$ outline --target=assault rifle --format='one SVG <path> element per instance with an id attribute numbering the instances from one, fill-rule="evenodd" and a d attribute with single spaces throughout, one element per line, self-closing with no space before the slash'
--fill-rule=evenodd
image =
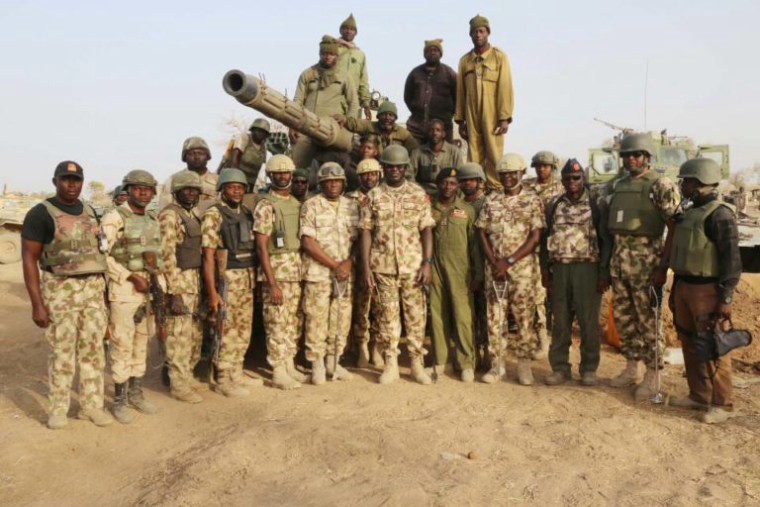
<path id="1" fill-rule="evenodd" d="M 144 252 L 142 255 L 146 271 L 148 272 L 149 278 L 149 291 L 151 298 L 150 304 L 151 312 L 154 317 L 159 346 L 159 352 L 162 359 L 166 358 L 166 345 L 167 331 L 166 327 L 167 309 L 167 298 L 165 293 L 159 282 L 159 274 L 157 254 L 154 252 Z"/>
<path id="2" fill-rule="evenodd" d="M 225 277 L 225 273 L 227 268 L 228 251 L 224 249 L 217 249 L 215 252 L 215 284 L 217 292 L 222 300 L 216 312 L 214 324 L 213 328 L 214 332 L 212 352 L 212 360 L 215 367 L 217 367 L 226 317 L 227 293 L 228 289 Z"/>

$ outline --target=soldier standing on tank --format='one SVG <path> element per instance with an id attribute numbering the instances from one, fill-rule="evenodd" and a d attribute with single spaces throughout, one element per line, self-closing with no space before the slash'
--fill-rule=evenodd
<path id="1" fill-rule="evenodd" d="M 155 334 L 156 328 L 150 305 L 149 277 L 143 255 L 147 253 L 157 255 L 158 269 L 162 269 L 160 229 L 155 213 L 145 210 L 155 195 L 157 181 L 149 172 L 142 170 L 132 170 L 123 178 L 122 187 L 130 194 L 127 201 L 104 216 L 102 226 L 108 246 L 108 298 L 110 302 L 110 362 L 115 391 L 113 413 L 116 420 L 128 425 L 133 419 L 128 407 L 132 407 L 143 413 L 150 414 L 157 412 L 157 407 L 145 399 L 142 388 L 142 380 L 146 370 L 148 339 Z"/>
<path id="2" fill-rule="evenodd" d="M 302 330 L 302 315 L 300 310 L 302 273 L 300 252 L 299 229 L 300 202 L 289 193 L 295 168 L 292 160 L 285 155 L 274 155 L 267 164 L 267 174 L 272 183 L 269 191 L 258 203 L 254 212 L 254 227 L 256 246 L 260 262 L 258 278 L 262 284 L 263 314 L 267 343 L 267 359 L 273 370 L 272 385 L 281 389 L 295 389 L 310 378 L 295 368 L 294 360 Z"/>
<path id="3" fill-rule="evenodd" d="M 397 358 L 399 351 L 398 346 L 401 333 L 400 300 L 404 308 L 404 321 L 411 360 L 411 372 L 415 381 L 422 384 L 430 384 L 431 380 L 424 368 L 423 357 L 426 352 L 423 345 L 426 319 L 426 305 L 424 289 L 430 282 L 433 253 L 432 228 L 435 224 L 430 211 L 429 199 L 423 190 L 416 184 L 406 181 L 405 174 L 409 164 L 409 156 L 404 146 L 390 145 L 383 153 L 380 159 L 384 173 L 384 182 L 367 194 L 362 211 L 360 227 L 363 231 L 361 247 L 364 279 L 367 290 L 376 290 L 378 299 L 379 341 L 380 348 L 385 357 L 385 368 L 378 381 L 384 384 L 391 383 L 399 377 Z"/>
<path id="4" fill-rule="evenodd" d="M 379 143 L 378 148 L 380 156 L 385 148 L 391 145 L 402 145 L 409 153 L 419 145 L 417 141 L 406 128 L 396 124 L 398 116 L 398 111 L 394 102 L 386 101 L 379 105 L 377 116 L 377 120 L 373 121 L 355 118 L 345 115 L 334 115 L 333 118 L 340 124 L 350 131 L 362 135 L 366 135 L 371 134 L 375 135 Z"/>
<path id="5" fill-rule="evenodd" d="M 361 275 L 360 262 L 357 262 L 355 268 L 355 282 L 359 288 L 354 292 L 353 321 L 352 326 L 354 338 L 359 349 L 358 368 L 368 368 L 370 364 L 370 342 L 372 345 L 372 364 L 376 367 L 384 367 L 384 360 L 377 341 L 378 331 L 376 300 L 371 289 L 363 285 L 364 281 Z M 379 162 L 374 158 L 366 158 L 358 164 L 356 171 L 360 182 L 360 188 L 345 195 L 355 201 L 360 209 L 364 204 L 367 194 L 380 183 L 383 170 Z"/>
<path id="6" fill-rule="evenodd" d="M 108 318 L 103 296 L 105 289 L 104 274 L 107 268 L 104 246 L 100 240 L 100 227 L 94 210 L 79 199 L 83 185 L 83 169 L 74 161 L 65 161 L 58 164 L 54 172 L 53 183 L 56 188 L 56 195 L 35 206 L 26 215 L 22 229 L 22 258 L 25 284 L 32 306 L 32 319 L 37 326 L 43 329 L 50 348 L 48 363 L 49 381 L 49 409 L 47 425 L 50 429 L 59 429 L 67 426 L 67 414 L 70 404 L 70 393 L 76 368 L 79 368 L 79 418 L 89 420 L 98 426 L 106 426 L 114 420 L 104 409 L 104 378 L 105 358 L 102 342 Z"/>
<path id="7" fill-rule="evenodd" d="M 242 201 L 248 184 L 245 173 L 238 169 L 224 169 L 220 175 L 217 188 L 222 198 L 205 212 L 202 222 L 203 274 L 207 299 L 212 321 L 222 318 L 221 309 L 225 309 L 226 317 L 222 323 L 222 336 L 216 336 L 218 343 L 218 358 L 215 365 L 217 389 L 226 397 L 244 397 L 250 394 L 248 388 L 264 385 L 261 380 L 246 375 L 243 370 L 245 355 L 250 343 L 253 323 L 253 306 L 255 283 L 255 262 L 253 226 L 253 213 Z M 217 250 L 226 250 L 227 260 L 223 276 L 226 284 L 226 300 L 222 300 L 214 275 L 218 271 Z"/>
<path id="8" fill-rule="evenodd" d="M 218 200 L 217 191 L 217 183 L 219 176 L 208 169 L 207 165 L 211 157 L 210 151 L 205 141 L 199 137 L 189 137 L 184 141 L 181 153 L 181 160 L 187 164 L 186 169 L 173 174 L 163 185 L 161 194 L 159 198 L 159 210 L 173 201 L 173 195 L 171 191 L 171 181 L 174 176 L 186 170 L 192 171 L 198 174 L 201 180 L 201 189 L 198 206 L 199 211 L 202 213 Z"/>
<path id="9" fill-rule="evenodd" d="M 518 362 L 517 368 L 518 380 L 521 385 L 533 385 L 531 361 L 538 348 L 533 325 L 535 309 L 534 281 L 539 266 L 534 252 L 539 243 L 541 231 L 545 226 L 543 207 L 538 196 L 523 189 L 521 181 L 527 167 L 522 157 L 516 154 L 506 154 L 498 164 L 497 169 L 504 191 L 489 194 L 475 224 L 479 231 L 481 244 L 487 263 L 485 273 L 488 309 L 489 349 L 492 360 L 491 370 L 481 379 L 488 384 L 498 381 L 503 370 L 501 366 L 505 360 L 507 345 L 507 316 L 510 312 L 514 316 L 518 330 L 518 336 L 514 347 Z M 492 280 L 508 283 L 506 293 L 500 301 L 492 287 Z M 500 346 L 496 340 L 502 340 Z M 500 350 L 504 355 L 499 357 Z"/>
<path id="10" fill-rule="evenodd" d="M 603 202 L 608 209 L 607 227 L 613 238 L 611 265 L 612 301 L 615 324 L 621 339 L 621 350 L 627 361 L 626 369 L 609 383 L 614 387 L 628 387 L 639 381 L 639 362 L 643 360 L 647 367 L 646 375 L 634 392 L 637 400 L 649 399 L 654 395 L 657 368 L 662 368 L 662 343 L 656 341 L 656 313 L 650 301 L 651 287 L 660 290 L 666 279 L 670 250 L 670 240 L 663 240 L 666 225 L 670 235 L 673 225 L 673 216 L 679 204 L 679 192 L 673 181 L 654 172 L 650 166 L 650 159 L 656 151 L 649 134 L 629 134 L 621 141 L 620 153 L 626 173 L 603 189 Z M 655 362 L 655 345 L 659 348 L 660 365 Z"/>
<path id="11" fill-rule="evenodd" d="M 483 167 L 488 179 L 487 184 L 490 189 L 501 189 L 495 168 L 503 152 L 504 137 L 508 131 L 512 118 L 514 102 L 510 68 L 506 54 L 498 48 L 491 46 L 488 39 L 490 35 L 490 25 L 488 19 L 478 15 L 470 20 L 470 35 L 474 48 L 460 59 L 457 77 L 457 96 L 454 120 L 458 125 L 461 137 L 468 142 L 468 161 L 475 162 Z"/>
<path id="12" fill-rule="evenodd" d="M 315 114 L 320 117 L 330 117 L 336 115 L 344 115 L 350 117 L 356 117 L 358 112 L 358 102 L 355 85 L 349 74 L 343 69 L 336 65 L 338 56 L 339 46 L 335 39 L 324 35 L 320 43 L 319 62 L 303 71 L 299 78 L 293 100 Z M 288 133 L 293 144 L 292 154 L 295 165 L 301 168 L 309 167 L 313 159 L 317 158 L 335 150 L 317 145 L 312 139 L 291 129 Z M 346 162 L 348 158 L 348 154 L 342 154 Z"/>
<path id="13" fill-rule="evenodd" d="M 251 125 L 248 132 L 242 133 L 236 137 L 233 145 L 231 167 L 240 169 L 245 173 L 248 183 L 247 193 L 255 193 L 266 184 L 266 179 L 259 169 L 265 164 L 267 154 L 266 145 L 266 141 L 270 134 L 271 129 L 270 124 L 266 119 L 258 118 Z"/>
<path id="14" fill-rule="evenodd" d="M 720 166 L 712 159 L 698 158 L 685 162 L 680 169 L 681 187 L 684 197 L 692 202 L 693 206 L 676 218 L 669 266 L 675 273 L 672 291 L 672 308 L 679 339 L 682 343 L 689 393 L 686 397 L 670 397 L 669 405 L 708 411 L 701 418 L 702 422 L 713 424 L 725 421 L 733 414 L 733 402 L 731 373 L 732 367 L 730 356 L 724 356 L 714 361 L 700 362 L 695 355 L 694 341 L 696 332 L 706 331 L 731 319 L 733 295 L 740 278 L 742 269 L 736 215 L 733 207 L 719 199 L 717 189 L 721 176 Z"/>
<path id="15" fill-rule="evenodd" d="M 445 130 L 443 120 L 433 119 L 428 122 L 427 142 L 411 151 L 410 158 L 410 166 L 406 176 L 410 181 L 415 181 L 423 187 L 429 195 L 434 195 L 439 190 L 436 183 L 438 172 L 445 168 L 457 168 L 461 163 L 461 156 L 459 148 L 445 140 Z"/>
<path id="16" fill-rule="evenodd" d="M 438 119 L 443 121 L 446 142 L 453 143 L 453 121 L 456 99 L 456 72 L 450 67 L 440 61 L 443 55 L 442 44 L 442 39 L 425 40 L 423 54 L 426 62 L 414 68 L 407 77 L 404 92 L 404 101 L 411 113 L 406 125 L 409 131 L 417 140 L 421 144 L 426 141 L 429 130 L 429 120 Z"/>
<path id="17" fill-rule="evenodd" d="M 551 199 L 546 208 L 546 232 L 542 238 L 541 259 L 542 283 L 549 292 L 553 316 L 552 343 L 548 358 L 554 372 L 545 378 L 546 385 L 558 385 L 572 378 L 569 351 L 572 344 L 572 328 L 574 315 L 578 319 L 581 339 L 580 349 L 581 357 L 580 371 L 582 384 L 586 386 L 597 385 L 596 371 L 600 361 L 600 346 L 599 313 L 602 295 L 609 287 L 609 260 L 613 243 L 604 225 L 605 218 L 596 201 L 585 186 L 583 167 L 576 159 L 570 159 L 561 170 L 561 179 L 565 192 Z"/>
<path id="18" fill-rule="evenodd" d="M 192 171 L 185 171 L 172 178 L 174 201 L 162 209 L 158 216 L 161 232 L 162 254 L 167 291 L 170 296 L 167 321 L 167 337 L 166 348 L 171 394 L 175 399 L 191 403 L 199 403 L 203 399 L 192 389 L 196 383 L 192 373 L 200 359 L 203 334 L 203 323 L 199 315 L 201 302 L 202 228 L 201 219 L 196 208 L 201 188 L 200 176 Z"/>
<path id="19" fill-rule="evenodd" d="M 301 239 L 304 287 L 303 308 L 305 318 L 307 358 L 312 364 L 312 383 L 316 385 L 325 384 L 325 372 L 337 380 L 350 380 L 353 376 L 338 363 L 344 350 L 351 323 L 354 245 L 358 235 L 360 208 L 357 200 L 342 196 L 346 181 L 344 169 L 336 163 L 328 162 L 321 167 L 318 174 L 321 193 L 309 200 L 301 207 L 299 235 Z"/>
<path id="20" fill-rule="evenodd" d="M 432 267 L 432 277 L 430 291 L 430 317 L 432 325 L 432 337 L 434 341 L 435 363 L 448 372 L 449 341 L 453 341 L 455 346 L 454 366 L 461 372 L 461 381 L 474 382 L 475 357 L 472 332 L 474 293 L 483 286 L 483 260 L 477 232 L 474 226 L 477 217 L 474 209 L 458 196 L 458 171 L 453 168 L 444 168 L 436 176 L 438 191 L 432 205 L 432 215 L 436 225 L 433 233 L 435 257 Z"/>
<path id="21" fill-rule="evenodd" d="M 370 90 L 368 82 L 368 72 L 365 54 L 358 48 L 354 41 L 357 34 L 357 25 L 352 13 L 340 26 L 340 38 L 335 39 L 338 45 L 338 56 L 337 67 L 347 72 L 351 77 L 356 89 L 356 93 L 359 106 L 364 112 L 366 119 L 371 119 L 370 100 Z M 357 108 L 356 117 L 360 116 L 361 111 Z"/>

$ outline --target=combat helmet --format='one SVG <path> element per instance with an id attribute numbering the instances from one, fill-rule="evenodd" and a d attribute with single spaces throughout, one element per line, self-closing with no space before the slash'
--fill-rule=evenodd
<path id="1" fill-rule="evenodd" d="M 126 189 L 125 190 L 121 184 L 115 187 L 113 191 L 113 197 L 116 197 L 120 195 L 124 195 L 127 194 Z"/>
<path id="2" fill-rule="evenodd" d="M 223 186 L 224 185 L 230 183 L 239 183 L 243 185 L 247 188 L 248 184 L 246 176 L 244 172 L 238 169 L 234 168 L 229 168 L 221 170 L 217 184 L 217 191 L 221 191 Z"/>
<path id="3" fill-rule="evenodd" d="M 458 169 L 458 177 L 459 181 L 470 179 L 481 179 L 482 181 L 486 181 L 486 177 L 482 168 L 479 164 L 473 162 L 469 162 L 461 165 Z"/>
<path id="4" fill-rule="evenodd" d="M 655 155 L 655 147 L 649 134 L 643 133 L 633 133 L 624 137 L 621 142 L 619 151 L 621 155 L 632 152 L 639 151 L 645 152 L 651 157 Z"/>
<path id="5" fill-rule="evenodd" d="M 151 187 L 154 189 L 157 185 L 157 180 L 148 171 L 138 169 L 128 172 L 122 180 L 122 189 L 125 190 L 131 185 L 135 185 Z"/>
<path id="6" fill-rule="evenodd" d="M 523 171 L 527 169 L 525 161 L 521 155 L 513 153 L 506 153 L 500 160 L 497 165 L 496 172 L 499 173 Z"/>
<path id="7" fill-rule="evenodd" d="M 295 171 L 295 166 L 291 158 L 286 155 L 282 154 L 277 154 L 272 157 L 267 163 L 266 170 L 271 173 L 280 172 L 287 172 L 291 173 Z"/>
<path id="8" fill-rule="evenodd" d="M 536 153 L 532 158 L 531 163 L 531 167 L 536 167 L 540 165 L 550 165 L 556 168 L 558 164 L 558 159 L 553 152 L 544 150 Z"/>
<path id="9" fill-rule="evenodd" d="M 325 162 L 319 169 L 317 176 L 318 183 L 322 183 L 323 181 L 336 180 L 341 180 L 346 181 L 345 170 L 338 163 L 334 162 Z"/>
<path id="10" fill-rule="evenodd" d="M 187 152 L 193 149 L 202 149 L 206 151 L 209 161 L 212 157 L 210 151 L 206 142 L 202 138 L 195 136 L 186 139 L 183 144 L 181 155 L 181 160 L 186 163 L 186 156 Z"/>
<path id="11" fill-rule="evenodd" d="M 271 133 L 271 127 L 269 122 L 265 119 L 261 118 L 257 118 L 253 122 L 249 128 L 249 131 L 252 131 L 254 129 L 259 129 L 264 131 L 267 133 Z"/>
<path id="12" fill-rule="evenodd" d="M 199 190 L 202 188 L 200 176 L 196 172 L 187 170 L 179 173 L 174 176 L 171 181 L 171 192 L 174 193 L 185 188 L 195 188 Z"/>
<path id="13" fill-rule="evenodd" d="M 708 158 L 695 158 L 688 161 L 681 165 L 678 176 L 678 178 L 694 178 L 704 185 L 716 185 L 721 179 L 721 168 L 717 162 Z"/>
<path id="14" fill-rule="evenodd" d="M 382 168 L 380 164 L 376 159 L 372 158 L 368 158 L 360 161 L 357 165 L 356 170 L 356 174 L 359 175 L 372 172 L 382 172 Z"/>
<path id="15" fill-rule="evenodd" d="M 408 165 L 410 162 L 408 151 L 402 146 L 393 144 L 388 146 L 384 149 L 380 158 L 380 163 L 384 165 Z"/>

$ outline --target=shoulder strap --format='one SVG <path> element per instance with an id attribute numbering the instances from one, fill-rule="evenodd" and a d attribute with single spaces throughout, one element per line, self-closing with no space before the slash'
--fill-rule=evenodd
<path id="1" fill-rule="evenodd" d="M 557 204 L 558 202 L 564 194 L 560 194 L 552 198 L 547 205 L 546 210 L 546 224 L 547 222 L 546 236 L 548 237 L 553 231 L 554 218 L 556 211 Z"/>

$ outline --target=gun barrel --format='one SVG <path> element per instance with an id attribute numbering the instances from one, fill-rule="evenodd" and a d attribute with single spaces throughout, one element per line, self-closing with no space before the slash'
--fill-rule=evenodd
<path id="1" fill-rule="evenodd" d="M 223 87 L 225 92 L 242 104 L 258 111 L 270 118 L 278 121 L 288 127 L 306 135 L 314 139 L 322 145 L 344 151 L 350 151 L 352 147 L 353 134 L 338 124 L 333 118 L 317 116 L 302 105 L 288 99 L 284 95 L 270 87 L 260 79 L 236 69 L 227 72 L 223 79 Z"/>

